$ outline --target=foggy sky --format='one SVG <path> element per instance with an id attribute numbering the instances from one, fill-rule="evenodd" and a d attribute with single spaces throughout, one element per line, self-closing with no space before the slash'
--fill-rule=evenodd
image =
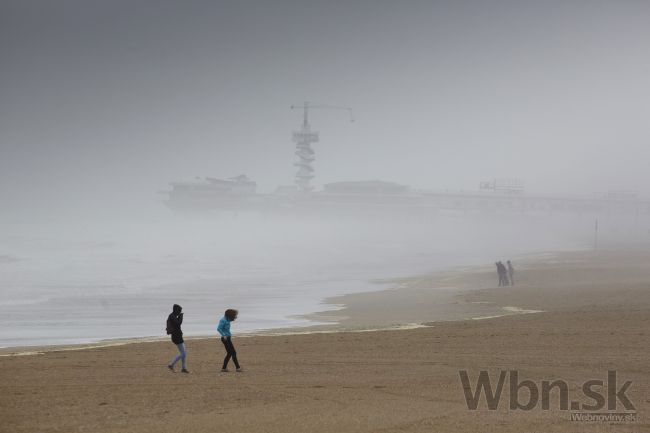
<path id="1" fill-rule="evenodd" d="M 527 191 L 584 193 L 625 189 L 650 195 L 650 173 L 650 1 L 337 1 L 273 0 L 242 1 L 0 0 L 0 212 L 124 209 L 159 206 L 156 191 L 166 189 L 169 182 L 203 176 L 226 177 L 245 173 L 258 182 L 261 192 L 294 182 L 292 130 L 298 129 L 302 116 L 288 106 L 306 101 L 353 106 L 358 121 L 350 123 L 345 111 L 313 111 L 311 122 L 322 138 L 316 146 L 315 185 L 342 180 L 383 179 L 422 188 L 476 189 L 480 181 L 496 177 L 520 177 L 526 182 Z"/>

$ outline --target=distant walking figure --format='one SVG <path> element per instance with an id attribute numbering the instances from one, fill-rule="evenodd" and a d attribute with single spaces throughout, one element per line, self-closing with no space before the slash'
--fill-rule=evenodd
<path id="1" fill-rule="evenodd" d="M 507 268 L 509 279 L 510 285 L 514 286 L 515 285 L 514 280 L 514 269 L 512 265 L 510 260 L 508 260 L 507 263 Z"/>
<path id="2" fill-rule="evenodd" d="M 507 271 L 505 267 L 501 261 L 498 261 L 496 264 L 498 273 L 499 275 L 499 287 L 506 286 L 510 285 L 509 284 L 507 273 Z"/>
<path id="3" fill-rule="evenodd" d="M 500 263 L 499 261 L 502 270 L 503 280 L 503 286 L 509 286 L 510 284 L 508 276 L 508 272 L 505 265 L 500 261 Z"/>
<path id="4" fill-rule="evenodd" d="M 227 372 L 229 371 L 227 367 L 230 360 L 232 357 L 237 372 L 241 372 L 242 370 L 238 362 L 236 351 L 233 345 L 231 338 L 230 324 L 237 319 L 238 311 L 233 309 L 226 310 L 223 318 L 219 322 L 217 329 L 221 336 L 221 340 L 226 350 L 226 355 L 223 362 L 222 372 Z"/>
<path id="5" fill-rule="evenodd" d="M 182 365 L 181 373 L 189 373 L 186 367 L 186 353 L 181 326 L 183 319 L 182 307 L 178 304 L 174 304 L 172 313 L 168 316 L 167 323 L 167 334 L 171 336 L 171 340 L 177 347 L 179 351 L 179 355 L 177 355 L 167 367 L 173 372 L 175 364 L 180 360 Z"/>

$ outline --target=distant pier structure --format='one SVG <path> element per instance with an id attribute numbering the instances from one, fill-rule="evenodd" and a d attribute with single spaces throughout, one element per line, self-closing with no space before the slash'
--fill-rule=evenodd
<path id="1" fill-rule="evenodd" d="M 274 193 L 257 193 L 257 184 L 246 176 L 241 175 L 225 179 L 201 178 L 184 182 L 173 182 L 171 190 L 159 191 L 167 197 L 165 204 L 176 211 L 201 211 L 214 210 L 237 211 L 241 210 L 256 211 L 315 211 L 319 213 L 326 211 L 370 211 L 377 215 L 388 211 L 391 217 L 399 213 L 410 216 L 419 213 L 424 215 L 441 214 L 522 214 L 543 215 L 566 214 L 603 216 L 628 214 L 636 217 L 650 214 L 650 199 L 640 197 L 636 191 L 611 191 L 604 193 L 586 195 L 552 194 L 530 194 L 525 191 L 523 180 L 495 178 L 479 183 L 479 190 L 463 191 L 413 189 L 405 185 L 377 180 L 360 180 L 328 183 L 318 192 L 313 188 L 315 152 L 312 144 L 319 143 L 319 133 L 312 130 L 309 117 L 311 109 L 347 110 L 353 123 L 354 119 L 351 107 L 309 103 L 305 102 L 289 108 L 302 110 L 303 118 L 300 130 L 293 132 L 293 141 L 296 146 L 295 154 L 298 159 L 294 164 L 297 168 L 293 185 L 279 186 Z"/>
<path id="2" fill-rule="evenodd" d="M 347 110 L 350 114 L 350 120 L 354 121 L 351 107 L 320 104 L 312 104 L 305 102 L 301 105 L 292 105 L 291 109 L 303 109 L 303 121 L 300 131 L 293 131 L 293 140 L 296 144 L 296 149 L 295 153 L 298 157 L 298 161 L 293 164 L 299 169 L 296 173 L 294 182 L 301 193 L 308 193 L 312 191 L 313 187 L 310 182 L 314 177 L 314 170 L 313 163 L 315 159 L 315 153 L 312 144 L 319 142 L 319 135 L 317 131 L 312 131 L 309 122 L 309 109 L 332 109 Z"/>

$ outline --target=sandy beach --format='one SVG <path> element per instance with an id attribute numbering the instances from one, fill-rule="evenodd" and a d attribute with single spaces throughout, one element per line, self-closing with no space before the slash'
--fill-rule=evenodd
<path id="1" fill-rule="evenodd" d="M 394 282 L 394 289 L 373 293 L 355 294 L 328 300 L 346 307 L 317 316 L 334 324 L 310 328 L 308 334 L 244 337 L 233 337 L 245 373 L 219 373 L 224 348 L 216 338 L 187 340 L 189 375 L 168 372 L 165 365 L 177 350 L 169 341 L 143 342 L 79 350 L 57 350 L 34 355 L 0 357 L 0 432 L 217 432 L 510 432 L 649 431 L 650 382 L 648 338 L 650 330 L 650 250 L 611 250 L 595 252 L 562 253 L 518 260 L 514 287 L 497 288 L 493 267 L 456 270 Z M 560 410 L 557 393 L 551 393 L 550 410 L 543 410 L 541 402 L 530 410 L 511 410 L 507 379 L 498 409 L 489 411 L 483 396 L 476 410 L 469 410 L 458 370 L 467 371 L 473 387 L 481 370 L 489 371 L 494 387 L 501 371 L 517 371 L 520 381 L 562 380 L 567 383 L 571 401 L 594 402 L 580 393 L 583 383 L 592 380 L 608 381 L 608 370 L 616 371 L 618 387 L 631 380 L 626 396 L 635 408 L 637 421 L 624 423 L 571 421 L 571 410 Z M 524 389 L 518 400 L 524 404 L 529 398 Z M 619 402 L 615 412 L 628 412 Z M 399 330 L 380 329 L 401 326 Z"/>

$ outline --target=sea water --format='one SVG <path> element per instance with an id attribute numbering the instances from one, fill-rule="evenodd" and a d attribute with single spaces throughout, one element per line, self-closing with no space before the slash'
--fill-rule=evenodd
<path id="1" fill-rule="evenodd" d="M 489 264 L 522 253 L 571 248 L 581 244 L 582 236 L 568 236 L 562 224 L 549 224 L 549 219 L 471 216 L 431 216 L 408 219 L 390 217 L 379 220 L 367 216 L 327 218 L 316 216 L 300 217 L 229 213 L 197 216 L 169 216 L 150 220 L 36 221 L 4 221 L 0 227 L 0 343 L 1 347 L 87 343 L 106 339 L 165 336 L 165 321 L 174 303 L 182 304 L 185 314 L 183 328 L 186 335 L 211 335 L 226 308 L 239 308 L 241 317 L 232 328 L 237 332 L 312 325 L 301 315 L 340 307 L 324 303 L 325 298 L 344 294 L 384 289 L 390 285 L 376 280 L 413 276 L 451 267 Z"/>

